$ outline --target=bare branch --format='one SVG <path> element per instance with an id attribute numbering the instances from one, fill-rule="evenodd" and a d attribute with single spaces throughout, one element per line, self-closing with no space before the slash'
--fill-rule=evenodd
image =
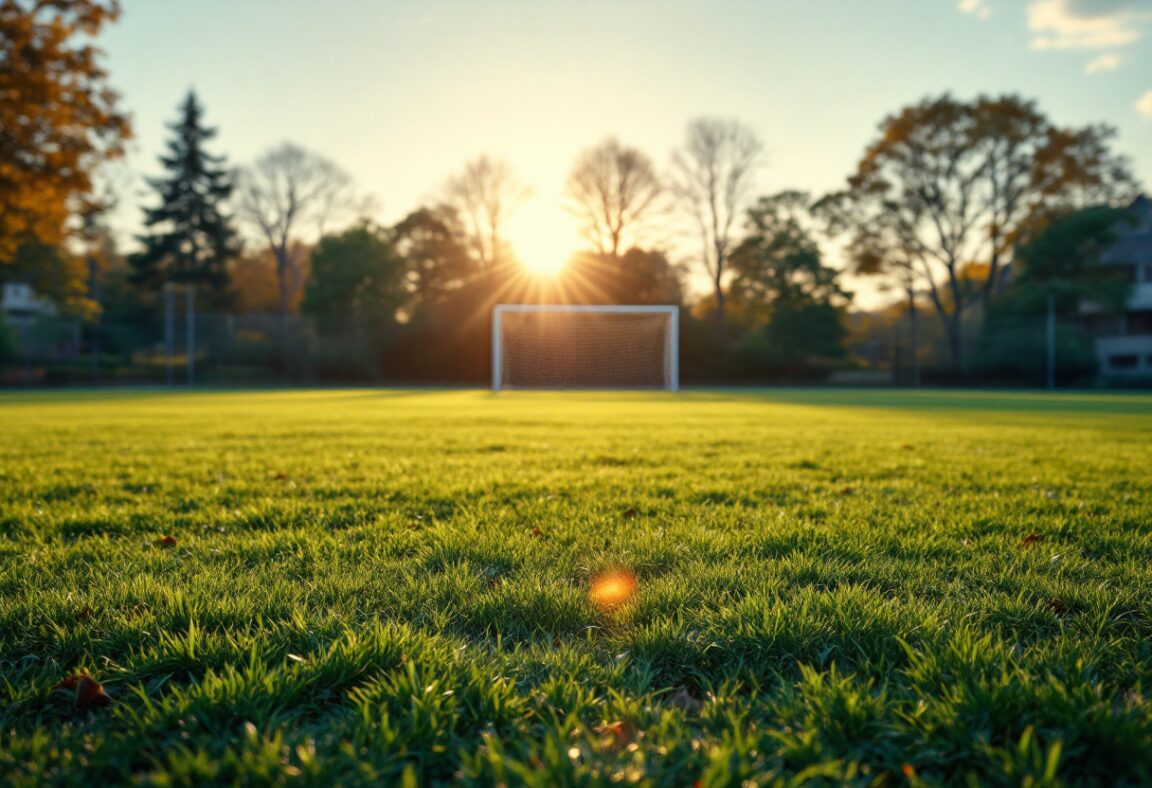
<path id="1" fill-rule="evenodd" d="M 568 178 L 565 190 L 569 209 L 581 222 L 581 233 L 599 253 L 617 256 L 627 246 L 626 241 L 637 244 L 645 221 L 650 217 L 664 189 L 649 158 L 638 150 L 623 146 L 614 138 L 610 138 L 581 153 Z"/>
<path id="2" fill-rule="evenodd" d="M 673 155 L 670 191 L 683 212 L 695 220 L 698 226 L 703 250 L 701 264 L 712 280 L 717 304 L 717 323 L 722 329 L 724 324 L 724 282 L 727 271 L 727 259 L 734 242 L 733 231 L 749 200 L 756 172 L 761 160 L 762 144 L 752 131 L 736 121 L 702 118 L 689 123 L 685 146 Z"/>
<path id="3" fill-rule="evenodd" d="M 503 235 L 508 217 L 532 192 L 522 183 L 510 165 L 504 160 L 482 155 L 466 163 L 462 172 L 448 181 L 444 189 L 446 206 L 454 213 L 459 224 L 459 229 L 480 267 L 486 269 L 493 268 L 506 261 L 507 242 Z"/>

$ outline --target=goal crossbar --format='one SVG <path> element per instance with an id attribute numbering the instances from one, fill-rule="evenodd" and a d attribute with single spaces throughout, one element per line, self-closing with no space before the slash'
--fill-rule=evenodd
<path id="1" fill-rule="evenodd" d="M 562 314 L 566 313 L 624 315 L 666 315 L 668 320 L 664 351 L 667 367 L 664 371 L 664 388 L 673 391 L 679 391 L 679 307 L 675 305 L 582 305 L 560 304 L 500 304 L 493 307 L 492 320 L 492 390 L 497 391 L 507 387 L 504 374 L 505 354 L 503 332 L 505 315 L 526 313 L 547 314 Z"/>

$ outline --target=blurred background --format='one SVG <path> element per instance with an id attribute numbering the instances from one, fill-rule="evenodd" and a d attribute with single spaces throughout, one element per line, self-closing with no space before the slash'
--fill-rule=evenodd
<path id="1" fill-rule="evenodd" d="M 1146 0 L 954 0 L 574 3 L 209 0 L 182 3 L 0 0 L 0 386 L 369 384 L 486 385 L 489 373 L 491 309 L 497 303 L 672 304 L 681 308 L 681 375 L 685 384 L 825 383 L 863 385 L 1152 386 L 1152 201 L 1152 8 Z"/>

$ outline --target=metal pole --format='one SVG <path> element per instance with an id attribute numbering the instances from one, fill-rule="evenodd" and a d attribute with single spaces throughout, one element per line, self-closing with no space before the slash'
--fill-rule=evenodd
<path id="1" fill-rule="evenodd" d="M 492 390 L 497 391 L 501 390 L 502 384 L 501 335 L 501 307 L 498 306 L 493 309 L 492 319 Z"/>
<path id="2" fill-rule="evenodd" d="M 1055 349 L 1056 335 L 1055 304 L 1055 297 L 1053 292 L 1049 291 L 1047 299 L 1047 386 L 1048 390 L 1055 390 L 1055 359 L 1056 353 Z"/>
<path id="3" fill-rule="evenodd" d="M 677 307 L 670 313 L 670 328 L 669 332 L 670 350 L 670 389 L 673 393 L 679 391 L 679 308 Z"/>
<path id="4" fill-rule="evenodd" d="M 90 348 L 92 385 L 100 385 L 101 370 L 100 359 L 101 352 L 100 341 L 100 313 L 102 308 L 101 299 L 102 295 L 98 273 L 98 266 L 94 257 L 89 255 L 87 260 L 90 274 L 90 297 L 95 302 L 97 309 L 90 326 L 91 334 L 91 344 Z"/>
<path id="5" fill-rule="evenodd" d="M 194 286 L 190 285 L 186 289 L 186 341 L 187 357 L 186 361 L 187 377 L 187 384 L 190 388 L 194 384 L 195 376 L 195 291 Z"/>
<path id="6" fill-rule="evenodd" d="M 910 350 L 912 369 L 912 383 L 913 387 L 919 387 L 921 383 L 921 375 L 919 358 L 918 353 L 918 330 L 917 309 L 915 299 L 915 291 L 911 287 L 908 292 L 909 300 L 910 344 Z"/>
<path id="7" fill-rule="evenodd" d="M 174 292 L 170 282 L 164 286 L 165 302 L 165 340 L 165 376 L 167 385 L 171 387 L 174 383 Z"/>

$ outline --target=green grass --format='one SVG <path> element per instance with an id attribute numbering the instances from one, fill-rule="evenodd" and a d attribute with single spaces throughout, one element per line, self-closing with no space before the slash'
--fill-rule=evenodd
<path id="1" fill-rule="evenodd" d="M 1133 396 L 792 391 L 643 395 L 356 391 L 269 393 L 76 393 L 0 396 L 0 783 L 398 782 L 727 784 L 753 782 L 1151 782 L 1152 764 L 1152 398 Z M 621 606 L 602 610 L 589 601 L 589 583 L 602 570 L 624 567 L 636 573 L 638 593 Z M 74 693 L 51 689 L 64 677 L 84 670 L 104 684 L 112 703 L 79 709 Z"/>

